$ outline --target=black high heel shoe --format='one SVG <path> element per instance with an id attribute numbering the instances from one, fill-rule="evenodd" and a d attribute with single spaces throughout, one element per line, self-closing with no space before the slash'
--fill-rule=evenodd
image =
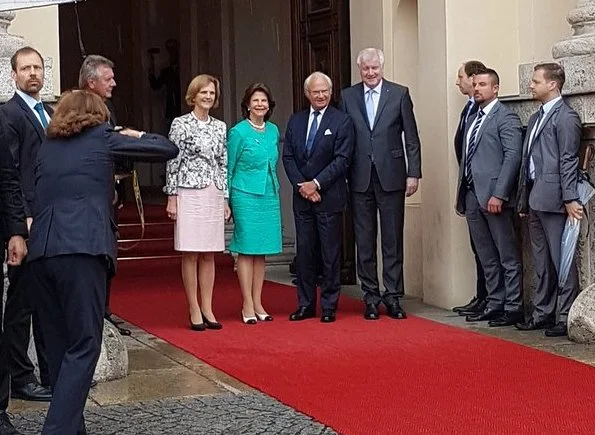
<path id="1" fill-rule="evenodd" d="M 190 328 L 194 331 L 204 331 L 206 330 L 206 326 L 204 322 L 205 319 L 203 317 L 203 323 L 197 324 L 193 323 L 192 320 L 191 315 L 190 317 Z"/>
<path id="2" fill-rule="evenodd" d="M 213 322 L 209 321 L 205 315 L 201 312 L 203 319 L 204 324 L 206 325 L 206 329 L 219 330 L 223 327 L 221 323 L 214 321 L 216 322 Z"/>

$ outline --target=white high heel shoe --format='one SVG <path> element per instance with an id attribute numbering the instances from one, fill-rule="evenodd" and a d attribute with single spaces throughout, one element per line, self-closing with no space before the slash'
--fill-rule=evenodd
<path id="1" fill-rule="evenodd" d="M 266 313 L 262 314 L 257 312 L 255 312 L 255 314 L 259 321 L 264 321 L 268 322 L 273 321 L 273 317 L 270 315 Z"/>
<path id="2" fill-rule="evenodd" d="M 249 325 L 253 325 L 257 323 L 257 319 L 256 316 L 252 316 L 246 317 L 244 314 L 243 309 L 242 311 L 242 317 L 243 323 Z"/>

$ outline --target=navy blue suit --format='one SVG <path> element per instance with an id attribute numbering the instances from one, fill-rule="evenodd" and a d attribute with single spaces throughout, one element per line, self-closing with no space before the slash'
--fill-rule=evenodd
<path id="1" fill-rule="evenodd" d="M 306 152 L 306 140 L 310 110 L 305 110 L 294 114 L 290 117 L 286 130 L 283 154 L 283 162 L 288 178 L 294 189 L 293 206 L 296 229 L 297 255 L 297 275 L 298 303 L 300 307 L 316 308 L 317 258 L 316 245 L 320 243 L 322 262 L 321 305 L 323 313 L 336 311 L 340 288 L 341 216 L 347 205 L 347 189 L 346 178 L 353 151 L 355 137 L 353 124 L 348 115 L 329 105 L 319 121 L 318 129 L 310 152 Z M 322 201 L 316 204 L 300 196 L 298 183 L 315 180 L 319 182 Z"/>
<path id="2" fill-rule="evenodd" d="M 37 383 L 34 371 L 34 366 L 28 355 L 28 351 L 32 327 L 40 373 L 41 385 L 50 385 L 46 358 L 38 316 L 30 302 L 34 299 L 35 289 L 31 288 L 26 260 L 19 266 L 8 266 L 9 282 L 5 315 L 6 333 L 11 335 L 8 348 L 8 362 L 13 390 L 29 383 Z M 44 128 L 32 110 L 19 94 L 15 93 L 11 99 L 0 108 L 6 118 L 6 143 L 11 152 L 19 173 L 21 189 L 26 216 L 30 218 L 35 191 L 35 167 L 38 151 L 46 135 Z M 44 104 L 45 111 L 51 116 L 54 111 L 49 105 Z"/>
<path id="3" fill-rule="evenodd" d="M 162 136 L 148 134 L 139 139 L 127 137 L 115 132 L 107 123 L 86 130 L 71 138 L 50 138 L 44 142 L 38 154 L 33 220 L 29 242 L 29 262 L 33 279 L 38 289 L 37 302 L 46 345 L 53 398 L 44 425 L 42 435 L 66 435 L 85 434 L 83 410 L 101 348 L 107 277 L 114 273 L 117 249 L 115 233 L 117 229 L 113 219 L 114 163 L 117 158 L 148 161 L 165 161 L 176 157 L 178 148 Z"/>

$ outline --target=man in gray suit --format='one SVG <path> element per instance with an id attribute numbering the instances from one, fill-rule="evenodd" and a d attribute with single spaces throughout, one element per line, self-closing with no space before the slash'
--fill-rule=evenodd
<path id="1" fill-rule="evenodd" d="M 580 220 L 583 215 L 583 207 L 578 201 L 577 187 L 581 130 L 581 122 L 576 112 L 566 105 L 561 96 L 565 75 L 563 68 L 555 62 L 535 65 L 531 86 L 533 97 L 542 103 L 541 108 L 530 118 L 523 150 L 523 164 L 521 168 L 518 209 L 522 216 L 528 214 L 528 225 L 533 255 L 534 266 L 538 279 L 538 284 L 533 297 L 533 312 L 529 321 L 515 325 L 520 330 L 546 329 L 544 335 L 552 337 L 565 336 L 567 332 L 567 317 L 577 289 L 577 267 L 573 260 L 569 277 L 564 287 L 558 287 L 558 272 L 560 261 L 560 246 L 563 230 L 568 216 Z"/>
<path id="2" fill-rule="evenodd" d="M 356 131 L 355 150 L 349 176 L 357 251 L 357 267 L 366 306 L 364 316 L 368 320 L 379 319 L 378 305 L 383 301 L 391 318 L 404 319 L 406 315 L 399 303 L 399 297 L 404 296 L 403 269 L 403 233 L 405 198 L 417 192 L 418 181 L 421 177 L 421 158 L 420 143 L 409 90 L 405 87 L 383 79 L 384 55 L 380 49 L 368 48 L 358 53 L 357 62 L 362 82 L 342 91 L 341 107 L 353 120 Z M 384 292 L 381 297 L 377 273 L 377 220 L 378 210 L 380 215 Z"/>
<path id="3" fill-rule="evenodd" d="M 473 77 L 474 100 L 479 104 L 479 110 L 468 123 L 465 135 L 465 146 L 460 167 L 456 208 L 459 213 L 465 214 L 473 242 L 485 274 L 487 291 L 487 306 L 483 312 L 467 316 L 466 321 L 489 321 L 489 326 L 504 326 L 513 325 L 521 320 L 521 293 L 522 271 L 513 224 L 513 208 L 516 197 L 515 190 L 522 154 L 522 135 L 520 118 L 498 101 L 499 77 L 494 69 L 485 69 Z"/>

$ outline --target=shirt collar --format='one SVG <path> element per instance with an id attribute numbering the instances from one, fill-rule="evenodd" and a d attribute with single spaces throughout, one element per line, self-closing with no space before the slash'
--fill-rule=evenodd
<path id="1" fill-rule="evenodd" d="M 33 111 L 35 106 L 35 105 L 42 101 L 38 100 L 37 100 L 29 95 L 18 89 L 17 88 L 16 92 L 25 102 Z"/>
<path id="2" fill-rule="evenodd" d="M 485 107 L 483 109 L 479 109 L 481 110 L 485 113 L 483 114 L 487 116 L 489 113 L 499 101 L 498 98 L 496 98 Z"/>
<path id="3" fill-rule="evenodd" d="M 379 94 L 380 94 L 382 87 L 383 83 L 383 79 L 381 79 L 381 80 L 377 86 L 373 88 L 368 87 L 365 83 L 363 86 L 364 86 L 364 95 L 366 95 L 368 91 L 373 89 L 374 90 Z"/>
<path id="4" fill-rule="evenodd" d="M 559 96 L 542 105 L 544 116 L 548 114 L 556 103 L 562 99 L 562 98 L 563 97 Z"/>
<path id="5" fill-rule="evenodd" d="M 316 111 L 318 111 L 320 113 L 320 117 L 322 117 L 323 116 L 325 112 L 328 107 L 329 106 L 326 106 L 322 109 L 316 110 L 318 109 L 314 109 L 311 105 L 310 110 L 310 114 L 308 115 L 312 116 L 312 114 Z"/>

